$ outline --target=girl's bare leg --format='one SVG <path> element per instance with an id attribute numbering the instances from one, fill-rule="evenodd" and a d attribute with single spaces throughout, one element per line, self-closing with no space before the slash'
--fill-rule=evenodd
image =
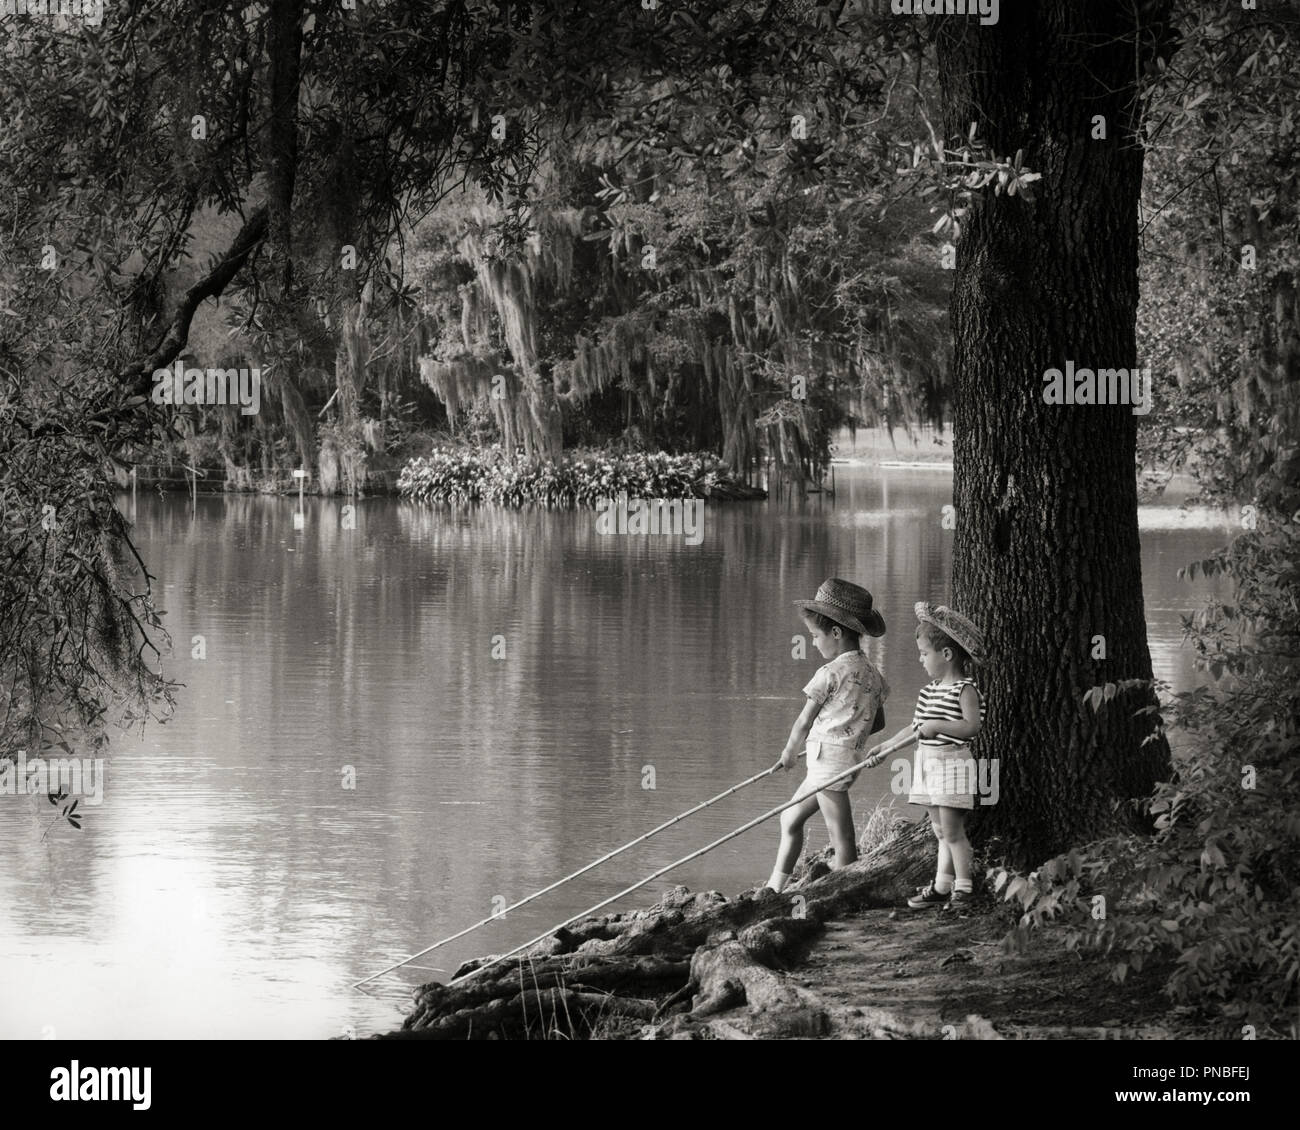
<path id="1" fill-rule="evenodd" d="M 836 868 L 842 868 L 852 863 L 858 858 L 850 800 L 847 791 L 822 790 L 817 797 L 835 852 Z"/>

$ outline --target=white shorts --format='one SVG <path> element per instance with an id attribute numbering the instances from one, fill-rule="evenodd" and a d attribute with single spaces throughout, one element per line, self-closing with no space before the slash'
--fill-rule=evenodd
<path id="1" fill-rule="evenodd" d="M 968 743 L 938 748 L 918 745 L 914 761 L 913 776 L 908 802 L 912 804 L 967 809 L 974 809 L 977 784 L 976 762 L 971 759 L 971 751 Z"/>
<path id="2" fill-rule="evenodd" d="M 809 741 L 806 746 L 807 774 L 799 792 L 807 794 L 822 790 L 833 792 L 846 792 L 858 777 L 857 773 L 832 784 L 825 784 L 833 777 L 865 759 L 866 753 L 851 746 L 827 742 Z"/>

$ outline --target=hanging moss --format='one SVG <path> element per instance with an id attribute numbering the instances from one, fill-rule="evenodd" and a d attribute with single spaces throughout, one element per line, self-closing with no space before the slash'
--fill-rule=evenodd
<path id="1" fill-rule="evenodd" d="M 680 206 L 685 221 L 697 223 L 701 210 L 736 242 L 725 254 L 680 252 L 662 236 L 639 235 L 624 224 L 611 255 L 605 242 L 593 262 L 591 232 L 611 221 L 603 210 L 548 206 L 572 191 L 572 184 L 543 181 L 530 220 L 534 229 L 521 247 L 502 250 L 493 225 L 501 215 L 480 202 L 458 221 L 440 220 L 440 249 L 450 248 L 473 275 L 456 296 L 459 333 L 446 334 L 423 374 L 453 415 L 488 398 L 498 356 L 517 378 L 528 413 L 492 408 L 509 443 L 530 452 L 551 450 L 560 412 L 579 414 L 600 397 L 606 414 L 622 393 L 624 426 L 644 437 L 662 420 L 674 440 L 713 443 L 737 474 L 750 478 L 769 460 L 794 474 L 816 477 L 826 465 L 829 425 L 852 406 L 866 419 L 875 419 L 884 404 L 886 421 L 913 425 L 923 411 L 917 390 L 942 385 L 945 352 L 942 303 L 916 298 L 910 283 L 861 269 L 838 250 L 842 240 L 824 215 L 801 241 L 782 239 L 760 246 L 744 228 L 744 216 L 702 194 Z M 666 212 L 651 205 L 647 189 L 626 206 L 651 229 Z M 817 402 L 795 402 L 771 416 L 778 405 L 790 401 L 796 376 L 817 387 Z M 643 245 L 663 243 L 655 272 L 640 270 Z M 445 249 L 435 254 L 435 280 L 446 274 Z M 466 361 L 493 355 L 488 367 Z"/>

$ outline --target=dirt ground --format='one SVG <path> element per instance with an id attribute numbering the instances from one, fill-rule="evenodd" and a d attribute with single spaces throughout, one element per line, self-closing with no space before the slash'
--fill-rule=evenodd
<path id="1" fill-rule="evenodd" d="M 1103 961 L 1067 951 L 1051 938 L 1036 939 L 1026 954 L 1004 953 L 1000 944 L 1007 931 L 1006 921 L 990 911 L 960 918 L 943 912 L 872 909 L 828 923 L 787 977 L 822 1000 L 833 1018 L 832 1038 L 907 1037 L 1041 1039 L 1163 1039 L 1205 1036 L 1172 1013 L 1156 972 L 1115 983 Z"/>

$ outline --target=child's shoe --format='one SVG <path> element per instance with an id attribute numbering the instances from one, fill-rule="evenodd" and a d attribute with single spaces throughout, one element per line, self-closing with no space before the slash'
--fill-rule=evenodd
<path id="1" fill-rule="evenodd" d="M 933 880 L 925 886 L 917 889 L 917 893 L 907 900 L 908 907 L 917 910 L 934 908 L 947 903 L 951 895 L 937 892 Z"/>
<path id="2" fill-rule="evenodd" d="M 944 911 L 966 915 L 971 909 L 973 902 L 973 892 L 959 891 L 954 889 L 943 907 Z"/>

